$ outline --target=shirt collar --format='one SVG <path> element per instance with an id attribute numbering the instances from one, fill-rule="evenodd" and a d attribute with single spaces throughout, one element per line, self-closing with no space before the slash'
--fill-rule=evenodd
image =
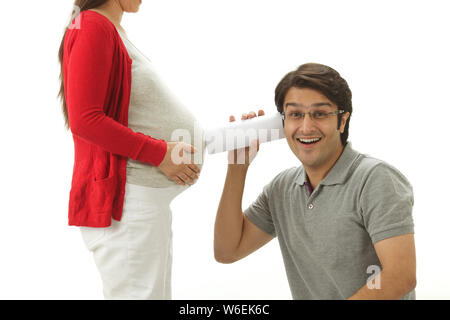
<path id="1" fill-rule="evenodd" d="M 326 176 L 320 183 L 322 185 L 328 185 L 341 184 L 345 182 L 347 178 L 352 172 L 357 162 L 361 155 L 360 153 L 352 149 L 351 142 L 347 142 L 341 155 L 335 164 L 331 169 Z M 306 174 L 303 166 L 300 166 L 300 170 L 295 182 L 300 185 L 304 185 L 307 180 Z"/>

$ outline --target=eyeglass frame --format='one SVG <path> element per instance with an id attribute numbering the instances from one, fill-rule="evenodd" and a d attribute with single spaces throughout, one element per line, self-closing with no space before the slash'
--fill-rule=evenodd
<path id="1" fill-rule="evenodd" d="M 322 119 L 328 119 L 330 115 L 337 115 L 341 114 L 345 112 L 345 110 L 339 109 L 341 110 L 331 111 L 333 112 L 323 113 L 326 114 L 326 117 Z M 309 115 L 311 119 L 315 121 L 320 119 L 316 119 L 311 115 L 315 112 L 319 112 L 317 111 L 312 111 L 314 112 L 308 111 L 310 112 L 298 112 L 299 114 L 303 114 L 303 118 L 297 120 L 304 120 L 307 114 Z M 286 113 L 284 112 L 281 113 L 283 124 L 285 120 L 286 122 Z"/>

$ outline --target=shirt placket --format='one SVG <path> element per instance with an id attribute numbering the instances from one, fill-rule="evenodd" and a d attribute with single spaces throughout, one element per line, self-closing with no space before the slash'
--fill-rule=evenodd
<path id="1" fill-rule="evenodd" d="M 306 207 L 304 213 L 305 211 L 305 218 L 307 219 L 311 219 L 314 215 L 315 212 L 317 208 L 317 204 L 316 201 L 318 194 L 320 191 L 320 185 L 315 188 L 310 194 L 309 192 L 313 189 L 309 189 L 307 184 L 306 193 L 309 195 L 305 204 Z"/>

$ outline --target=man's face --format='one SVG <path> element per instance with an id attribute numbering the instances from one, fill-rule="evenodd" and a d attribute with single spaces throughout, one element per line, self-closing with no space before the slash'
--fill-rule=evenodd
<path id="1" fill-rule="evenodd" d="M 344 131 L 345 125 L 350 113 L 343 114 L 341 123 L 339 129 L 337 127 L 337 115 L 330 115 L 322 119 L 312 119 L 307 113 L 303 119 L 293 119 L 298 113 L 317 112 L 327 113 L 339 110 L 337 106 L 321 93 L 312 89 L 291 87 L 286 94 L 283 108 L 286 115 L 284 131 L 290 148 L 305 167 L 306 169 L 319 170 L 323 168 L 329 169 L 339 157 L 343 148 L 340 138 L 340 134 Z"/>

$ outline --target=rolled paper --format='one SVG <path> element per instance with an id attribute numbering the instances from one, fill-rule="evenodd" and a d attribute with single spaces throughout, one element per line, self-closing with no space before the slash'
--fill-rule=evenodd
<path id="1" fill-rule="evenodd" d="M 261 143 L 269 142 L 278 139 L 285 138 L 281 114 L 277 113 L 278 114 L 260 116 L 245 120 L 230 122 L 223 126 L 218 128 L 209 129 L 205 130 L 205 137 L 206 147 L 209 154 L 213 154 L 232 150 L 249 146 L 253 140 L 257 140 Z"/>

